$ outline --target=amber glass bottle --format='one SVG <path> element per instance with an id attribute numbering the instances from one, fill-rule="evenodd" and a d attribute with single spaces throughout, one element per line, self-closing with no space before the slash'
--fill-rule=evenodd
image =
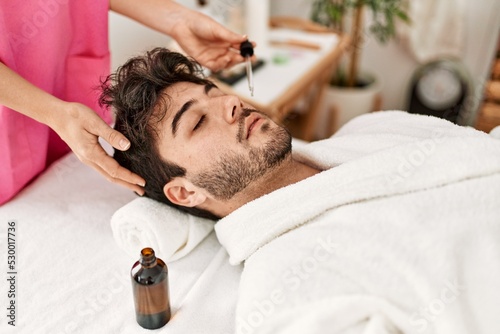
<path id="1" fill-rule="evenodd" d="M 168 270 L 166 264 L 160 259 L 156 257 L 153 248 L 144 248 L 141 252 L 140 259 L 132 266 L 131 273 L 134 300 L 135 304 L 136 319 L 139 325 L 148 329 L 156 329 L 162 327 L 169 321 L 171 316 L 169 296 L 168 275 Z"/>

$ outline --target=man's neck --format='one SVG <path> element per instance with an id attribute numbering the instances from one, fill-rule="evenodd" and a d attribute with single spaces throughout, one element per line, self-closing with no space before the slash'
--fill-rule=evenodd
<path id="1" fill-rule="evenodd" d="M 321 171 L 295 160 L 291 156 L 284 160 L 280 165 L 266 173 L 257 181 L 248 186 L 245 190 L 238 194 L 228 201 L 216 206 L 221 210 L 216 210 L 219 212 L 213 212 L 218 216 L 223 217 L 247 203 L 271 192 L 303 180 L 320 172 Z"/>

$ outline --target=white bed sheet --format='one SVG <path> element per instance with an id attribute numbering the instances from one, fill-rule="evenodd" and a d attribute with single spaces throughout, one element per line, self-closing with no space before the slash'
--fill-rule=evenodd
<path id="1" fill-rule="evenodd" d="M 129 271 L 135 260 L 129 257 L 115 245 L 110 226 L 110 218 L 116 210 L 134 198 L 134 194 L 108 182 L 95 171 L 79 162 L 72 153 L 57 162 L 15 198 L 0 208 L 0 247 L 2 273 L 7 274 L 7 222 L 16 220 L 16 328 L 7 324 L 6 309 L 10 300 L 6 297 L 8 288 L 6 278 L 2 278 L 0 286 L 0 304 L 2 311 L 0 333 L 151 333 L 136 325 Z M 172 311 L 173 315 L 171 321 L 156 333 L 234 333 L 234 319 L 238 285 L 242 266 L 229 266 L 227 254 L 212 233 L 184 258 L 168 264 Z"/>

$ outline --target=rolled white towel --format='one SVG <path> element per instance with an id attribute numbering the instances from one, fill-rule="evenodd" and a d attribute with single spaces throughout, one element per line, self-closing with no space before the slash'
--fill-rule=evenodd
<path id="1" fill-rule="evenodd" d="M 200 243 L 213 229 L 214 221 L 193 216 L 180 211 L 165 204 L 142 196 L 133 200 L 116 211 L 111 218 L 111 226 L 114 238 L 119 247 L 132 257 L 137 258 L 142 248 L 147 247 L 152 247 L 158 255 L 166 262 L 174 261 L 186 255 Z"/>
<path id="2" fill-rule="evenodd" d="M 489 133 L 491 136 L 497 139 L 500 139 L 500 126 L 496 126 L 496 127 L 492 129 Z"/>

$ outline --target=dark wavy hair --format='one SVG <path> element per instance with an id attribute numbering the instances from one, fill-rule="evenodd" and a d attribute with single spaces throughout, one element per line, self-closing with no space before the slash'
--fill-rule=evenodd
<path id="1" fill-rule="evenodd" d="M 162 159 L 158 147 L 158 127 L 161 121 L 165 116 L 172 97 L 165 95 L 165 89 L 179 82 L 189 82 L 204 85 L 212 83 L 201 75 L 201 67 L 197 62 L 179 53 L 163 48 L 155 48 L 144 55 L 135 57 L 130 59 L 114 73 L 107 77 L 101 84 L 102 92 L 99 99 L 101 106 L 111 107 L 116 115 L 115 129 L 125 135 L 131 142 L 130 148 L 126 151 L 115 150 L 114 157 L 120 165 L 141 176 L 146 180 L 145 196 L 167 204 L 181 210 L 197 216 L 212 219 L 219 219 L 210 212 L 194 207 L 179 206 L 169 201 L 163 191 L 164 185 L 174 178 L 185 176 L 186 172 L 185 168 Z"/>

